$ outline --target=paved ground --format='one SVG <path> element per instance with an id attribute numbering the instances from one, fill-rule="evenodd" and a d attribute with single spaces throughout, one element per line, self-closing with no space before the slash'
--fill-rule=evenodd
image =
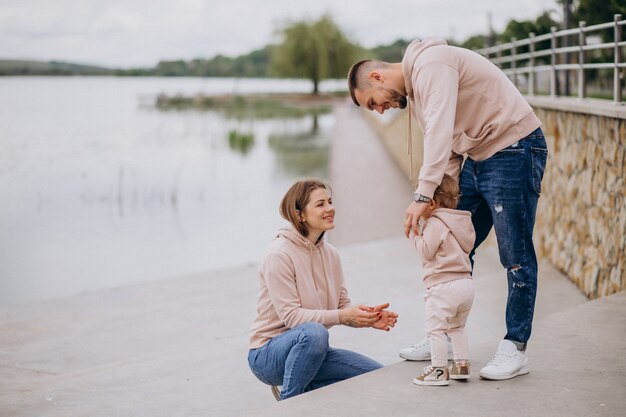
<path id="1" fill-rule="evenodd" d="M 393 332 L 335 327 L 331 332 L 332 345 L 357 350 L 390 366 L 381 370 L 279 403 L 274 402 L 268 387 L 257 381 L 246 367 L 247 332 L 254 315 L 257 286 L 256 265 L 83 294 L 69 298 L 0 309 L 0 417 L 61 416 L 291 416 L 350 416 L 368 413 L 386 416 L 464 415 L 623 416 L 626 405 L 626 320 L 626 297 L 624 293 L 589 303 L 577 289 L 551 266 L 542 262 L 534 334 L 529 350 L 532 373 L 509 382 L 489 382 L 476 379 L 477 371 L 489 358 L 504 333 L 505 274 L 494 247 L 484 247 L 477 256 L 475 307 L 468 322 L 473 364 L 473 380 L 444 387 L 417 387 L 410 381 L 424 363 L 399 362 L 397 350 L 421 339 L 423 302 L 420 295 L 419 262 L 406 240 L 398 236 L 408 187 L 391 164 L 371 153 L 377 142 L 358 111 L 340 107 L 337 143 L 331 157 L 331 177 L 339 212 L 338 227 L 331 237 L 339 246 L 352 300 L 370 303 L 389 301 L 401 317 Z M 343 195 L 375 207 L 375 211 L 355 210 Z M 370 164 L 350 164 L 359 157 L 376 159 Z M 365 184 L 376 184 L 376 192 L 369 193 Z M 390 214 L 401 219 L 389 220 Z"/>

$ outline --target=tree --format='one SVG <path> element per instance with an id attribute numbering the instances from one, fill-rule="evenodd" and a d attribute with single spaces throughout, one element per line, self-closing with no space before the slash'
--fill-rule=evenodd
<path id="1" fill-rule="evenodd" d="M 326 15 L 314 22 L 306 21 L 300 21 L 290 24 L 279 31 L 282 35 L 283 41 L 273 49 L 271 59 L 271 69 L 273 73 L 279 76 L 307 78 L 313 82 L 313 94 L 318 94 L 318 86 L 320 81 L 327 78 L 345 77 L 358 48 L 349 41 L 334 22 L 330 16 Z"/>
<path id="2" fill-rule="evenodd" d="M 538 35 L 550 33 L 552 26 L 558 27 L 558 22 L 552 19 L 549 11 L 545 11 L 533 21 L 531 20 L 522 21 L 510 20 L 502 33 L 498 35 L 498 40 L 503 43 L 511 41 L 511 38 L 516 38 L 519 40 L 528 38 L 530 33 L 532 32 Z M 544 43 L 536 45 L 538 49 L 549 47 L 550 43 L 549 41 L 544 41 Z M 528 50 L 522 50 L 525 52 Z"/>
<path id="3" fill-rule="evenodd" d="M 485 47 L 485 36 L 483 35 L 473 35 L 464 41 L 461 45 L 463 47 L 469 49 L 481 49 Z"/>
<path id="4" fill-rule="evenodd" d="M 614 21 L 613 20 L 614 14 L 622 14 L 622 19 L 626 19 L 626 1 L 622 0 L 579 0 L 574 2 L 574 18 L 578 21 L 586 21 L 587 26 Z"/>
<path id="5" fill-rule="evenodd" d="M 371 51 L 376 58 L 383 61 L 388 62 L 399 62 L 402 60 L 405 51 L 410 42 L 402 39 L 397 39 L 394 43 L 387 45 L 382 45 L 371 49 Z"/>

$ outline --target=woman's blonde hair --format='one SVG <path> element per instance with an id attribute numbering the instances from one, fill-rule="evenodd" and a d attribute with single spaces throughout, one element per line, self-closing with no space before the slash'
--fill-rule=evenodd
<path id="1" fill-rule="evenodd" d="M 460 195 L 459 184 L 452 177 L 447 174 L 444 174 L 441 183 L 435 191 L 433 198 L 438 205 L 443 208 L 455 209 L 458 204 Z"/>
<path id="2" fill-rule="evenodd" d="M 309 232 L 305 223 L 301 222 L 299 214 L 304 210 L 309 202 L 310 195 L 315 190 L 320 188 L 332 192 L 328 185 L 317 179 L 312 179 L 302 180 L 295 183 L 291 186 L 284 196 L 280 204 L 280 213 L 283 218 L 291 223 L 294 228 L 303 236 L 307 237 Z"/>

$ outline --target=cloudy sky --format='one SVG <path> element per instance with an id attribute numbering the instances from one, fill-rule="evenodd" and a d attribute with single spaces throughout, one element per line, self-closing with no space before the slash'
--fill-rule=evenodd
<path id="1" fill-rule="evenodd" d="M 199 57 L 211 57 L 219 53 L 231 56 L 249 52 L 277 40 L 276 29 L 290 20 L 318 17 L 324 13 L 329 13 L 352 40 L 366 47 L 388 43 L 400 38 L 440 36 L 462 40 L 473 34 L 486 32 L 488 11 L 492 13 L 493 27 L 501 31 L 510 19 L 524 20 L 535 17 L 546 8 L 557 9 L 556 0 L 235 0 L 226 1 L 204 0 L 0 0 L 0 58 L 12 58 L 46 60 L 63 60 L 117 67 L 152 66 L 162 59 L 189 59 Z"/>

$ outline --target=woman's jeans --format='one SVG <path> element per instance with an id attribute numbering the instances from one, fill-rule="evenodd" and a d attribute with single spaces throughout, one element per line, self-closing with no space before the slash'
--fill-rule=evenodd
<path id="1" fill-rule="evenodd" d="M 470 211 L 476 234 L 476 242 L 470 256 L 473 266 L 475 250 L 486 238 L 493 226 L 495 230 L 501 264 L 506 268 L 508 281 L 508 296 L 506 308 L 506 320 L 507 332 L 505 339 L 517 342 L 518 348 L 525 347 L 531 333 L 537 287 L 537 261 L 532 238 L 538 200 L 548 152 L 542 130 L 537 129 L 527 137 L 482 161 L 475 161 L 470 158 L 466 159 L 460 177 L 460 185 L 461 197 L 458 209 Z"/>
<path id="2" fill-rule="evenodd" d="M 374 370 L 382 368 L 381 364 L 360 354 L 346 350 L 331 348 L 328 343 L 328 331 L 322 324 L 310 322 L 299 325 L 273 338 L 260 348 L 249 350 L 248 358 L 249 366 L 256 377 L 265 384 L 278 386 L 283 385 L 280 397 L 284 399 L 340 381 Z"/>

